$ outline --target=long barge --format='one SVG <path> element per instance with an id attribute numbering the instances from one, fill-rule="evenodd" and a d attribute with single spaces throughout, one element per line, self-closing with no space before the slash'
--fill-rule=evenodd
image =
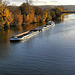
<path id="1" fill-rule="evenodd" d="M 10 38 L 10 41 L 22 41 L 31 37 L 39 33 L 40 32 L 36 30 L 33 30 L 25 32 L 25 34 L 21 34 L 13 36 Z"/>
<path id="2" fill-rule="evenodd" d="M 56 24 L 52 21 L 49 21 L 46 25 L 33 29 L 35 30 L 27 31 L 22 33 L 11 37 L 10 40 L 11 41 L 20 41 L 30 38 L 35 35 L 41 32 L 42 31 L 44 31 L 55 25 Z"/>

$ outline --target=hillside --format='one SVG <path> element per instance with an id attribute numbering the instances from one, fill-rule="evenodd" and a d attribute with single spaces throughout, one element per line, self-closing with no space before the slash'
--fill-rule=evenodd
<path id="1" fill-rule="evenodd" d="M 60 6 L 65 8 L 63 9 L 74 10 L 75 10 L 75 5 L 62 5 Z M 56 7 L 53 5 L 46 5 L 44 6 L 38 6 L 41 8 L 46 9 L 50 9 Z"/>
<path id="2" fill-rule="evenodd" d="M 74 10 L 75 10 L 75 5 L 65 5 L 61 6 L 65 8 L 63 9 Z"/>
<path id="3" fill-rule="evenodd" d="M 44 9 L 50 9 L 56 7 L 53 5 L 44 5 L 46 6 L 42 5 L 44 6 L 37 6 Z"/>

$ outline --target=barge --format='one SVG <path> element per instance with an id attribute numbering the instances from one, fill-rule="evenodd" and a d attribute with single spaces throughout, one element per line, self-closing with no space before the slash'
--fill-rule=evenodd
<path id="1" fill-rule="evenodd" d="M 44 31 L 52 27 L 53 26 L 55 26 L 55 23 L 53 21 L 49 21 L 47 24 L 40 27 L 35 28 L 34 30 L 28 31 L 22 33 L 11 37 L 10 40 L 11 41 L 20 41 L 30 38 L 35 35 L 41 32 L 42 31 Z"/>
<path id="2" fill-rule="evenodd" d="M 46 23 L 48 24 L 35 28 L 35 30 L 43 31 L 47 30 L 52 27 L 56 25 L 55 24 L 53 21 L 49 21 L 49 22 Z"/>
<path id="3" fill-rule="evenodd" d="M 39 33 L 39 31 L 37 30 L 30 30 L 32 31 L 27 31 L 27 32 L 16 35 L 11 37 L 10 40 L 11 41 L 22 41 L 26 39 L 30 38 L 35 35 Z"/>

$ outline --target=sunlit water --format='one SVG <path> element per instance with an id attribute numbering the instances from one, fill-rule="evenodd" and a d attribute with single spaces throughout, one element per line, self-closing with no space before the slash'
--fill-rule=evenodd
<path id="1" fill-rule="evenodd" d="M 14 29 L 14 28 L 10 30 L 5 31 L 3 30 L 0 31 L 0 75 L 75 75 L 75 19 L 71 19 L 67 20 L 64 19 L 64 21 L 55 25 L 55 27 L 51 28 L 51 29 L 44 32 L 42 32 L 35 36 L 29 39 L 22 42 L 18 42 L 14 43 L 10 42 L 9 37 L 15 34 L 23 31 L 23 28 Z M 75 14 L 71 15 L 71 17 L 75 18 Z"/>

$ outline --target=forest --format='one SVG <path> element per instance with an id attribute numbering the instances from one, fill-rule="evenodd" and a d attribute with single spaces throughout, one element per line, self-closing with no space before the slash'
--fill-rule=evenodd
<path id="1" fill-rule="evenodd" d="M 65 11 L 63 7 L 57 6 L 51 9 L 44 9 L 37 6 L 32 6 L 28 3 L 23 3 L 22 5 L 18 6 L 8 6 L 4 4 L 2 4 L 0 3 L 1 4 L 0 7 L 0 27 L 9 27 L 14 25 L 18 26 L 19 25 L 23 25 L 32 23 L 43 22 L 56 19 L 60 19 L 61 15 L 61 12 L 64 11 Z"/>

